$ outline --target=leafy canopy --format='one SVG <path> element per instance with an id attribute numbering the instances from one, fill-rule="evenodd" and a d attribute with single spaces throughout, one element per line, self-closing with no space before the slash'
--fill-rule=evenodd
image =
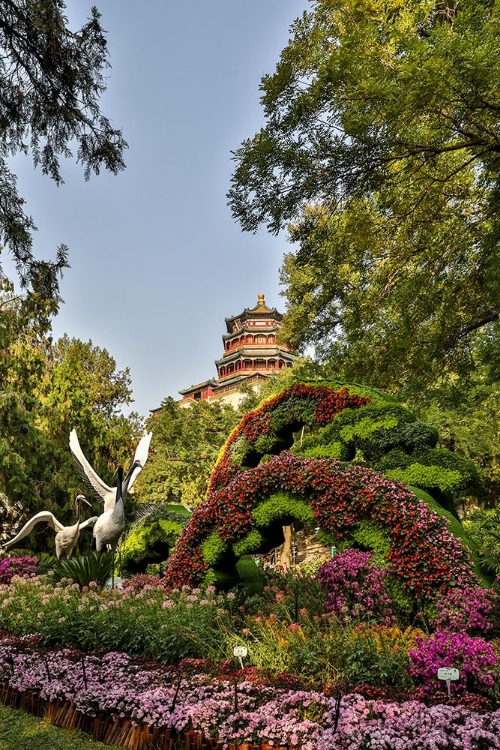
<path id="1" fill-rule="evenodd" d="M 139 499 L 157 503 L 182 502 L 192 507 L 204 500 L 210 475 L 220 450 L 224 444 L 228 435 L 241 418 L 241 414 L 234 411 L 230 406 L 217 402 L 194 402 L 188 406 L 181 406 L 173 398 L 169 397 L 163 401 L 161 410 L 148 420 L 148 429 L 153 430 L 152 454 L 138 480 L 138 493 Z"/>
<path id="2" fill-rule="evenodd" d="M 346 375 L 386 388 L 411 383 L 417 388 L 435 380 L 444 370 L 465 374 L 474 366 L 471 350 L 477 331 L 494 329 L 499 317 L 500 285 L 498 255 L 500 181 L 500 3 L 465 0 L 459 3 L 424 0 L 313 0 L 311 10 L 295 22 L 274 74 L 263 77 L 261 86 L 266 125 L 235 152 L 236 167 L 229 196 L 232 211 L 245 230 L 256 231 L 263 222 L 274 233 L 292 223 L 291 236 L 299 251 L 286 257 L 282 276 L 289 304 L 283 334 L 296 347 L 315 346 L 319 355 L 342 363 Z"/>
<path id="3" fill-rule="evenodd" d="M 73 464 L 68 446 L 69 432 L 74 426 L 77 430 L 86 456 L 105 481 L 112 482 L 113 460 L 129 463 L 142 426 L 136 414 L 124 416 L 120 410 L 131 401 L 129 369 L 117 370 L 115 361 L 106 350 L 65 336 L 54 344 L 50 337 L 50 325 L 31 308 L 33 294 L 16 298 L 10 285 L 0 292 L 0 345 L 2 352 L 0 359 L 0 494 L 5 493 L 9 504 L 21 509 L 23 521 L 40 509 L 51 510 L 61 522 L 73 520 L 73 503 L 75 495 L 82 491 L 81 480 Z M 38 537 L 48 538 L 43 528 Z M 0 507 L 0 521 L 4 513 Z"/>
<path id="4" fill-rule="evenodd" d="M 63 244 L 58 248 L 56 262 L 35 260 L 33 253 L 32 231 L 36 228 L 32 218 L 24 212 L 24 200 L 17 190 L 16 177 L 10 166 L 12 157 L 20 153 L 32 156 L 33 164 L 60 185 L 63 181 L 60 166 L 60 157 L 69 158 L 75 148 L 77 161 L 82 165 L 86 179 L 104 167 L 115 174 L 124 168 L 123 152 L 126 147 L 121 131 L 114 128 L 100 109 L 99 100 L 106 87 L 104 71 L 109 67 L 107 45 L 98 10 L 93 6 L 88 22 L 77 31 L 70 30 L 63 0 L 1 0 L 0 5 L 0 204 L 0 242 L 8 247 L 15 260 L 21 283 L 48 298 L 57 298 L 57 273 L 67 266 L 67 249 Z"/>

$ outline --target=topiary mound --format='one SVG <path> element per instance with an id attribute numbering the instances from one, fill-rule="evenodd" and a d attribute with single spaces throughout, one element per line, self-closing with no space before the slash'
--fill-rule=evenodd
<path id="1" fill-rule="evenodd" d="M 296 383 L 245 416 L 232 433 L 222 451 L 210 481 L 208 496 L 215 490 L 225 487 L 240 471 L 256 467 L 266 455 L 275 455 L 288 448 L 298 454 L 315 458 L 326 457 L 344 461 L 360 460 L 394 479 L 427 491 L 444 507 L 456 515 L 452 497 L 477 481 L 477 471 L 472 463 L 445 449 L 436 449 L 438 434 L 435 428 L 416 420 L 415 415 L 388 395 L 364 386 L 328 382 L 320 384 Z"/>
<path id="2" fill-rule="evenodd" d="M 131 525 L 126 537 L 120 547 L 120 564 L 121 572 L 128 574 L 133 574 L 145 572 L 148 565 L 162 563 L 167 560 L 191 514 L 182 506 L 177 506 L 169 504 L 161 504 Z"/>
<path id="3" fill-rule="evenodd" d="M 212 581 L 233 586 L 237 579 L 236 565 L 240 556 L 265 552 L 283 543 L 282 527 L 296 520 L 319 528 L 318 537 L 326 544 L 351 544 L 373 550 L 390 572 L 402 596 L 432 597 L 459 583 L 463 584 L 474 579 L 472 560 L 459 537 L 450 531 L 449 523 L 460 524 L 424 494 L 421 500 L 409 488 L 367 467 L 369 462 L 377 469 L 382 461 L 401 453 L 405 460 L 396 467 L 403 472 L 411 469 L 408 475 L 416 486 L 434 490 L 449 502 L 452 491 L 474 480 L 474 468 L 448 451 L 436 451 L 437 433 L 433 428 L 416 421 L 414 415 L 390 397 L 368 388 L 335 384 L 314 385 L 298 382 L 245 416 L 226 443 L 211 478 L 207 501 L 194 512 L 167 567 L 167 579 L 172 586 Z M 432 482 L 424 471 L 418 477 L 418 466 L 434 469 Z M 446 469 L 437 464 L 432 464 L 433 457 L 445 456 Z M 387 472 L 396 470 L 389 461 Z M 340 463 L 339 458 L 356 463 Z"/>

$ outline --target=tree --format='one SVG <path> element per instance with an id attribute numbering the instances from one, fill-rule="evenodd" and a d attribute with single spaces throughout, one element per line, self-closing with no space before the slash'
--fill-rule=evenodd
<path id="1" fill-rule="evenodd" d="M 282 276 L 289 305 L 282 336 L 301 349 L 312 343 L 323 358 L 332 358 L 348 375 L 385 388 L 424 388 L 444 373 L 468 374 L 475 367 L 472 352 L 477 332 L 488 331 L 495 340 L 500 310 L 499 239 L 500 169 L 500 4 L 491 2 L 414 0 L 410 4 L 395 0 L 314 0 L 312 10 L 296 21 L 274 75 L 264 76 L 261 87 L 266 126 L 235 153 L 236 166 L 229 198 L 233 213 L 245 230 L 255 231 L 263 222 L 276 233 L 292 222 L 291 238 L 300 248 L 286 258 Z"/>
<path id="2" fill-rule="evenodd" d="M 77 31 L 70 31 L 63 0 L 0 0 L 0 195 L 0 240 L 13 254 L 22 285 L 47 299 L 56 299 L 58 295 L 58 274 L 67 264 L 67 247 L 60 245 L 54 262 L 35 260 L 33 253 L 32 233 L 35 228 L 32 218 L 24 212 L 24 201 L 17 191 L 16 178 L 9 165 L 10 158 L 18 153 L 31 154 L 34 164 L 59 185 L 63 183 L 59 159 L 72 157 L 72 148 L 76 146 L 76 159 L 83 166 L 85 178 L 89 179 L 92 173 L 98 174 L 103 166 L 115 174 L 124 168 L 123 152 L 126 147 L 121 131 L 114 128 L 100 110 L 99 99 L 106 87 L 103 71 L 109 67 L 106 40 L 97 9 L 92 7 L 90 20 Z"/>
<path id="3" fill-rule="evenodd" d="M 148 429 L 153 430 L 152 455 L 138 480 L 138 498 L 155 502 L 182 502 L 190 507 L 204 501 L 210 475 L 220 450 L 231 431 L 242 417 L 229 406 L 216 402 L 194 402 L 188 407 L 181 407 L 177 401 L 170 397 L 164 400 L 160 413 L 150 418 L 148 422 Z"/>
<path id="4" fill-rule="evenodd" d="M 125 417 L 120 411 L 131 399 L 129 370 L 117 371 L 115 361 L 107 351 L 65 336 L 53 345 L 48 335 L 51 331 L 42 326 L 38 317 L 33 318 L 25 302 L 31 297 L 16 297 L 9 286 L 0 296 L 0 316 L 5 325 L 0 326 L 0 342 L 2 350 L 0 365 L 0 491 L 7 496 L 7 506 L 21 509 L 24 520 L 41 509 L 51 510 L 63 522 L 73 519 L 73 502 L 76 494 L 84 489 L 80 478 L 73 464 L 68 445 L 70 429 L 76 428 L 87 456 L 100 475 L 111 484 L 115 461 L 129 463 L 143 425 L 135 413 Z M 37 547 L 45 542 L 46 534 L 42 525 L 26 544 Z M 97 504 L 93 512 L 101 512 Z"/>

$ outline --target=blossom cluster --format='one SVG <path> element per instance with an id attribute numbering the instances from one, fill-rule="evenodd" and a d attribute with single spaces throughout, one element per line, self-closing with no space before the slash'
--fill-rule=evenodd
<path id="1" fill-rule="evenodd" d="M 345 696 L 342 702 L 337 731 L 334 731 L 334 709 L 324 716 L 325 729 L 318 742 L 316 750 L 364 750 L 371 747 L 380 750 L 472 750 L 477 747 L 492 750 L 500 749 L 500 710 L 483 716 L 463 708 L 443 705 L 429 706 L 417 701 L 410 701 L 399 704 L 376 700 L 367 700 L 356 694 Z"/>
<path id="2" fill-rule="evenodd" d="M 455 631 L 463 631 L 471 635 L 480 635 L 491 631 L 494 626 L 493 622 L 498 618 L 498 598 L 493 590 L 476 586 L 469 588 L 453 589 L 444 596 L 438 597 L 435 603 L 436 609 L 436 615 L 433 622 L 433 627 Z"/>
<path id="3" fill-rule="evenodd" d="M 350 549 L 346 549 L 338 554 L 331 560 L 322 565 L 317 572 L 316 577 L 326 591 L 327 597 L 325 604 L 325 609 L 336 614 L 343 623 L 351 620 L 375 619 L 383 625 L 389 625 L 393 623 L 392 602 L 385 589 L 384 583 L 390 571 L 380 569 L 373 561 L 373 553 Z"/>
<path id="4" fill-rule="evenodd" d="M 442 630 L 438 630 L 426 638 L 417 638 L 417 647 L 409 651 L 410 663 L 409 671 L 411 675 L 421 681 L 426 691 L 434 691 L 440 687 L 437 675 L 438 669 L 442 667 L 453 667 L 459 669 L 459 679 L 452 682 L 450 688 L 454 691 L 462 691 L 467 688 L 479 690 L 492 687 L 494 683 L 495 668 L 498 667 L 499 659 L 492 644 L 479 637 L 473 637 L 463 632 L 458 633 Z"/>
<path id="5" fill-rule="evenodd" d="M 26 556 L 14 557 L 6 557 L 0 560 L 0 584 L 9 584 L 14 576 L 27 576 L 34 575 L 36 567 L 38 561 L 36 557 L 25 555 Z"/>

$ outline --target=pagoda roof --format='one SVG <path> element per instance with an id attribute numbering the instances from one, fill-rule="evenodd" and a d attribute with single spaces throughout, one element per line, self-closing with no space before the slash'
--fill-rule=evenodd
<path id="1" fill-rule="evenodd" d="M 274 308 L 268 308 L 265 303 L 265 299 L 264 294 L 260 293 L 258 296 L 257 304 L 252 308 L 245 308 L 240 314 L 225 318 L 228 333 L 234 332 L 232 330 L 234 322 L 239 319 L 242 322 L 250 318 L 254 318 L 271 317 L 280 322 L 283 316 Z"/>
<path id="2" fill-rule="evenodd" d="M 184 390 L 180 390 L 179 392 L 182 396 L 195 390 L 200 390 L 206 387 L 212 386 L 212 388 L 217 381 L 213 378 L 202 382 L 198 384 L 192 385 Z"/>
<path id="3" fill-rule="evenodd" d="M 215 361 L 215 365 L 224 364 L 246 358 L 246 357 L 263 358 L 282 356 L 287 359 L 295 360 L 296 356 L 291 353 L 286 349 L 261 347 L 261 349 L 241 348 L 236 351 L 229 352 L 219 359 Z"/>
<path id="4" fill-rule="evenodd" d="M 279 320 L 273 325 L 260 328 L 252 327 L 254 326 L 245 325 L 245 321 L 243 321 L 240 329 L 236 331 L 231 330 L 231 331 L 222 335 L 222 340 L 228 340 L 235 337 L 239 335 L 243 332 L 250 333 L 253 335 L 256 335 L 260 333 L 266 334 L 276 332 L 280 327 Z M 238 316 L 234 317 L 236 318 L 226 319 L 226 321 L 230 320 L 234 321 L 234 320 L 238 319 Z M 241 320 L 241 315 L 239 319 Z"/>

